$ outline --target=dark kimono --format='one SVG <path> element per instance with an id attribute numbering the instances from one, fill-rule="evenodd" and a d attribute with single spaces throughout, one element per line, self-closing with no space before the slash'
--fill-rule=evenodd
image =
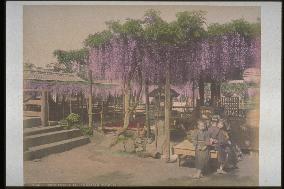
<path id="1" fill-rule="evenodd" d="M 216 127 L 213 126 L 208 129 L 208 134 L 209 138 L 212 138 L 217 140 L 218 142 L 214 145 L 213 146 L 218 152 L 218 161 L 221 163 L 225 163 L 225 162 L 227 158 L 227 151 L 226 153 L 228 146 L 228 139 L 226 131 L 217 127 Z"/>
<path id="2" fill-rule="evenodd" d="M 207 165 L 209 158 L 209 152 L 207 146 L 209 143 L 209 139 L 208 134 L 206 130 L 203 131 L 199 130 L 195 130 L 194 134 L 193 132 L 192 140 L 193 144 L 195 147 L 195 164 L 197 169 L 203 170 Z"/>

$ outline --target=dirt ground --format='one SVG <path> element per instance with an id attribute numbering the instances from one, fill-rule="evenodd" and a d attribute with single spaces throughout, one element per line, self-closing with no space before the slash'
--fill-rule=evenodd
<path id="1" fill-rule="evenodd" d="M 111 140 L 110 136 L 107 137 L 96 133 L 91 139 L 91 143 L 65 152 L 48 156 L 38 160 L 28 161 L 24 161 L 24 181 L 26 185 L 36 185 L 39 183 L 46 185 L 54 183 L 62 184 L 69 183 L 106 186 L 104 185 L 119 186 L 163 186 L 167 185 L 172 186 L 204 186 L 224 185 L 239 186 L 243 185 L 250 186 L 254 186 L 258 185 L 258 154 L 245 155 L 243 161 L 239 162 L 239 169 L 234 170 L 225 175 L 217 175 L 212 173 L 203 178 L 197 180 L 190 177 L 194 172 L 195 168 L 185 165 L 178 167 L 177 163 L 165 163 L 162 159 L 144 158 L 139 157 L 135 154 L 131 154 L 124 152 L 119 152 L 115 149 L 106 148 Z"/>

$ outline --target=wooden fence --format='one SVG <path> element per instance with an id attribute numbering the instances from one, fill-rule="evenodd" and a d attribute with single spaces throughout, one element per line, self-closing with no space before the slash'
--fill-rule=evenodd
<path id="1" fill-rule="evenodd" d="M 237 117 L 241 118 L 245 117 L 246 113 L 247 112 L 243 109 L 240 109 L 241 102 L 240 101 L 239 97 L 221 97 L 220 103 L 220 107 L 224 109 L 224 112 L 226 116 L 231 117 Z"/>

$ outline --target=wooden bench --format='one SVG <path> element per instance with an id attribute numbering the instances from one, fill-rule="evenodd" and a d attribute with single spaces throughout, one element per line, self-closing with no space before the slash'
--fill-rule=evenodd
<path id="1" fill-rule="evenodd" d="M 174 146 L 173 149 L 174 155 L 175 153 L 178 157 L 178 164 L 180 167 L 181 157 L 183 156 L 187 157 L 187 156 L 191 157 L 195 157 L 195 149 L 193 145 L 190 141 L 186 140 L 184 140 L 184 141 Z M 210 150 L 209 155 L 210 153 L 210 158 L 215 159 L 217 158 L 217 151 L 213 150 Z"/>

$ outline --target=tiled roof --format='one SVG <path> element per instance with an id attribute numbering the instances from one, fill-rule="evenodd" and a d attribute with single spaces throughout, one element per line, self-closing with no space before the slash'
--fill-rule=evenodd
<path id="1" fill-rule="evenodd" d="M 157 88 L 153 90 L 149 93 L 150 98 L 151 97 L 155 97 L 158 96 L 159 92 L 161 95 L 162 96 L 164 96 L 165 91 L 164 88 Z M 178 97 L 180 94 L 174 90 L 172 89 L 170 89 L 170 93 L 172 97 Z"/>
<path id="2" fill-rule="evenodd" d="M 47 81 L 53 81 L 70 82 L 87 82 L 87 81 L 75 75 L 76 74 L 68 73 L 54 72 L 46 70 L 24 70 L 24 80 L 30 80 Z"/>

